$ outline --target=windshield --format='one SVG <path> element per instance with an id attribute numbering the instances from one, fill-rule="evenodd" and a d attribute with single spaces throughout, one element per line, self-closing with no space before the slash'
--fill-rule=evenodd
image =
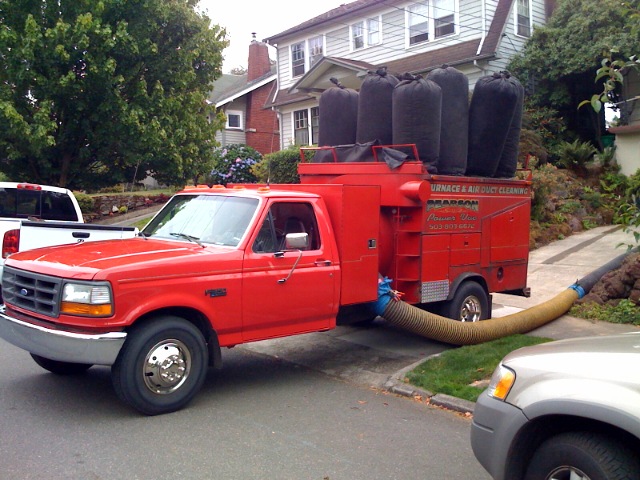
<path id="1" fill-rule="evenodd" d="M 140 235 L 200 243 L 207 243 L 232 247 L 236 247 L 244 236 L 257 209 L 258 199 L 218 195 L 176 195 L 143 230 Z"/>

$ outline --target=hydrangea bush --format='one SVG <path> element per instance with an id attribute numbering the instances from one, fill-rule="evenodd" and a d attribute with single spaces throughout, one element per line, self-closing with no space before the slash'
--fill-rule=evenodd
<path id="1" fill-rule="evenodd" d="M 232 144 L 215 150 L 213 154 L 213 169 L 208 180 L 209 184 L 220 184 L 225 185 L 229 183 L 255 183 L 257 179 L 253 172 L 253 166 L 262 160 L 262 156 L 258 151 L 253 148 L 243 144 Z"/>

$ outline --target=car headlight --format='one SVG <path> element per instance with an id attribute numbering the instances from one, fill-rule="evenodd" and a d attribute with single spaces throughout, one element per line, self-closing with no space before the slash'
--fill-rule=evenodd
<path id="1" fill-rule="evenodd" d="M 504 401 L 506 398 L 516 379 L 516 375 L 514 371 L 500 364 L 493 373 L 490 384 L 487 390 L 488 395 L 497 399 Z"/>
<path id="2" fill-rule="evenodd" d="M 112 297 L 110 285 L 106 283 L 65 283 L 63 287 L 60 312 L 64 314 L 87 316 L 98 316 L 100 317 L 112 315 L 113 311 Z"/>

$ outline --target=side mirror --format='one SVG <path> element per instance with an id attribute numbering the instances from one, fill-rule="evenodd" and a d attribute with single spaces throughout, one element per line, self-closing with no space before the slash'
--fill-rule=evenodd
<path id="1" fill-rule="evenodd" d="M 285 238 L 285 249 L 289 250 L 291 249 L 304 250 L 308 248 L 309 244 L 309 237 L 308 233 L 288 233 Z"/>

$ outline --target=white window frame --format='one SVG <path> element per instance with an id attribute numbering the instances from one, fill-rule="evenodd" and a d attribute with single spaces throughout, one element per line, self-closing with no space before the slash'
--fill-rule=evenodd
<path id="1" fill-rule="evenodd" d="M 530 38 L 532 33 L 533 28 L 532 19 L 532 9 L 531 0 L 516 0 L 514 3 L 513 18 L 514 16 L 514 31 L 516 36 L 523 38 Z M 527 4 L 528 12 L 528 34 L 526 35 L 521 34 L 519 30 L 520 25 L 519 18 L 520 14 L 519 11 L 519 7 L 522 2 Z"/>
<path id="2" fill-rule="evenodd" d="M 437 0 L 426 0 L 408 5 L 405 9 L 405 47 L 410 48 L 421 45 L 448 37 L 454 36 L 459 33 L 459 0 L 453 0 L 453 32 L 438 35 L 435 24 L 437 19 L 435 18 L 436 10 L 442 10 L 442 8 L 437 8 L 435 4 Z M 412 38 L 419 35 L 412 36 L 412 28 L 416 25 L 421 25 L 426 23 L 426 32 L 423 25 L 420 35 L 427 35 L 426 39 L 416 41 L 412 43 Z M 415 22 L 412 26 L 411 22 L 415 15 L 423 15 L 426 21 L 420 22 Z M 450 15 L 440 15 L 439 19 Z M 414 11 L 422 9 L 422 13 Z"/>
<path id="3" fill-rule="evenodd" d="M 305 40 L 291 44 L 289 48 L 290 50 L 291 75 L 293 79 L 294 78 L 301 76 L 305 74 L 307 70 L 306 40 Z M 301 46 L 300 50 L 296 48 L 295 52 L 302 51 L 302 63 L 299 62 L 299 59 L 294 59 L 294 47 L 299 47 L 297 46 Z M 300 73 L 295 73 L 295 68 L 302 66 L 303 71 Z"/>
<path id="4" fill-rule="evenodd" d="M 226 129 L 233 130 L 243 130 L 244 126 L 243 112 L 242 111 L 234 110 L 229 110 L 225 112 L 226 122 Z M 231 126 L 229 121 L 231 115 L 236 116 L 238 117 L 239 125 L 240 126 Z"/>
<path id="5" fill-rule="evenodd" d="M 307 46 L 309 62 L 309 68 L 313 67 L 318 61 L 324 57 L 325 46 L 324 35 L 317 35 L 313 37 L 310 37 L 307 41 Z M 314 50 L 318 44 L 314 45 L 311 43 L 319 39 L 319 47 L 320 51 L 314 53 Z"/>
<path id="6" fill-rule="evenodd" d="M 432 15 L 434 26 L 434 33 L 433 38 L 436 39 L 456 34 L 457 16 L 458 10 L 457 12 L 456 0 L 433 0 L 430 2 L 433 6 L 433 15 Z M 453 26 L 453 31 L 439 35 L 437 34 L 438 28 L 437 21 L 447 17 L 452 17 L 450 22 L 443 23 L 441 26 Z M 436 2 L 449 3 L 453 4 L 453 10 L 436 6 Z M 441 15 L 438 17 L 438 12 Z"/>
<path id="7" fill-rule="evenodd" d="M 313 145 L 318 143 L 318 125 L 319 117 L 318 107 L 309 107 L 291 111 L 293 142 L 296 145 L 304 146 Z M 297 128 L 296 113 L 305 111 L 305 117 L 306 123 L 305 127 L 307 132 L 307 143 L 303 144 L 297 143 L 296 132 L 302 129 Z"/>
<path id="8" fill-rule="evenodd" d="M 352 23 L 349 30 L 350 46 L 351 51 L 356 51 L 382 44 L 382 24 L 381 15 L 370 17 L 368 17 L 359 21 Z M 377 34 L 377 40 L 372 36 Z M 359 38 L 360 43 L 356 42 Z"/>

